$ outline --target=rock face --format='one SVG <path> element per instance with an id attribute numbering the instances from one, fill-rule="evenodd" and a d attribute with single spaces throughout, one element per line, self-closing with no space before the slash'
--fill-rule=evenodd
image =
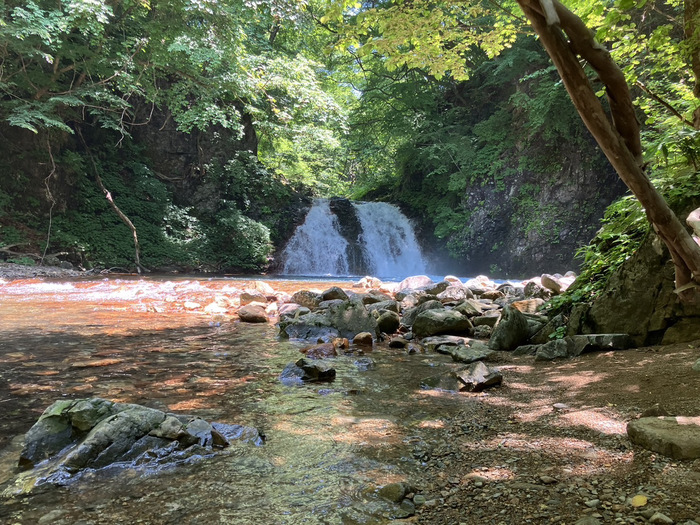
<path id="1" fill-rule="evenodd" d="M 700 338 L 700 304 L 686 305 L 680 304 L 674 291 L 674 269 L 667 250 L 658 238 L 651 235 L 634 255 L 627 260 L 610 278 L 605 289 L 588 309 L 583 307 L 572 312 L 569 327 L 571 333 L 628 333 L 637 345 L 654 344 L 668 344 L 691 341 Z"/>
<path id="2" fill-rule="evenodd" d="M 254 428 L 206 422 L 200 418 L 165 413 L 159 410 L 133 404 L 116 403 L 100 398 L 73 400 L 60 400 L 48 407 L 25 436 L 25 445 L 20 455 L 19 466 L 25 472 L 9 490 L 13 493 L 27 492 L 44 483 L 63 484 L 85 468 L 98 469 L 117 463 L 144 465 L 157 458 L 159 464 L 184 458 L 196 454 L 211 453 L 213 449 L 228 446 L 231 439 L 240 439 L 261 446 L 262 440 Z M 44 460 L 40 474 L 36 474 L 31 470 Z"/>
<path id="3" fill-rule="evenodd" d="M 628 436 L 633 443 L 647 449 L 675 459 L 693 459 L 700 458 L 700 417 L 647 417 L 630 422 L 627 427 Z"/>

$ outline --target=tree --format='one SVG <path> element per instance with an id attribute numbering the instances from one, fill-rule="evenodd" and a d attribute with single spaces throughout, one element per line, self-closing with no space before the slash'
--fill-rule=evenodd
<path id="1" fill-rule="evenodd" d="M 582 119 L 621 178 L 641 203 L 652 226 L 668 248 L 675 266 L 677 291 L 682 299 L 689 301 L 697 298 L 697 287 L 700 283 L 700 248 L 651 182 L 645 171 L 639 127 L 629 88 L 623 74 L 606 49 L 595 40 L 593 33 L 576 15 L 557 0 L 517 0 L 519 4 L 557 68 L 572 100 Z M 610 110 L 610 116 L 605 111 L 578 57 L 584 60 L 597 74 L 605 89 Z"/>
<path id="2" fill-rule="evenodd" d="M 677 291 L 683 301 L 693 301 L 699 296 L 700 274 L 700 248 L 646 175 L 639 124 L 627 80 L 607 49 L 596 41 L 593 33 L 579 17 L 556 0 L 516 0 L 519 6 L 553 61 L 572 100 L 582 119 L 621 178 L 641 203 L 650 222 L 669 250 L 675 266 Z M 359 48 L 360 54 L 376 53 L 387 56 L 387 64 L 392 67 L 405 66 L 426 68 L 438 76 L 449 75 L 466 78 L 475 56 L 496 54 L 511 43 L 522 19 L 509 7 L 510 3 L 502 3 L 495 9 L 480 1 L 406 2 L 398 1 L 352 14 L 357 30 L 342 43 Z M 687 40 L 688 61 L 696 74 L 700 71 L 698 20 L 698 2 L 689 0 L 685 3 L 686 13 L 685 35 Z M 596 73 L 607 94 L 609 114 L 605 110 L 579 58 Z"/>

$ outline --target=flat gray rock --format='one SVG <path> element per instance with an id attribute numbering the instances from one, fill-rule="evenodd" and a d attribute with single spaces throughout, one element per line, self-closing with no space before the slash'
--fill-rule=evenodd
<path id="1" fill-rule="evenodd" d="M 700 417 L 647 417 L 632 421 L 627 426 L 628 436 L 632 442 L 644 448 L 675 459 L 693 459 L 700 458 Z"/>

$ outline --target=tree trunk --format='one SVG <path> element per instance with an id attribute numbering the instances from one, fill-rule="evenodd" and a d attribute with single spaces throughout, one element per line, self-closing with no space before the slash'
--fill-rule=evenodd
<path id="1" fill-rule="evenodd" d="M 669 249 L 676 269 L 676 288 L 681 300 L 691 302 L 697 298 L 700 281 L 700 248 L 694 241 L 688 231 L 650 181 L 643 168 L 639 127 L 629 89 L 623 74 L 606 49 L 594 40 L 592 31 L 585 26 L 581 19 L 556 0 L 517 0 L 554 63 L 571 98 L 583 121 L 620 177 L 637 198 L 645 210 L 650 223 Z M 612 116 L 607 115 L 590 82 L 579 60 L 579 56 L 593 68 L 605 86 Z"/>

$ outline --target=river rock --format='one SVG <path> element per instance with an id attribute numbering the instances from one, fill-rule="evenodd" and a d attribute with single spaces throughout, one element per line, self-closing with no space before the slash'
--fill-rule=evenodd
<path id="1" fill-rule="evenodd" d="M 318 307 L 321 301 L 321 297 L 320 294 L 307 290 L 299 290 L 292 295 L 292 302 L 296 303 L 302 306 L 304 306 L 312 310 Z"/>
<path id="2" fill-rule="evenodd" d="M 356 283 L 353 284 L 353 288 L 367 288 L 365 289 L 380 288 L 382 285 L 382 281 L 377 278 L 369 276 L 365 276 Z"/>
<path id="3" fill-rule="evenodd" d="M 502 374 L 496 370 L 489 367 L 479 360 L 466 368 L 456 372 L 456 378 L 464 384 L 460 389 L 461 391 L 480 392 L 487 388 L 500 385 L 503 379 Z"/>
<path id="4" fill-rule="evenodd" d="M 359 371 L 367 371 L 376 369 L 376 364 L 374 360 L 368 357 L 361 357 L 354 361 L 355 366 L 357 367 Z"/>
<path id="5" fill-rule="evenodd" d="M 435 300 L 430 300 L 404 311 L 401 324 L 407 327 L 411 327 L 414 323 L 417 316 L 426 311 L 431 310 L 441 310 L 445 308 L 441 301 Z"/>
<path id="6" fill-rule="evenodd" d="M 434 335 L 450 333 L 455 334 L 473 332 L 473 326 L 469 319 L 458 312 L 453 310 L 441 310 L 429 310 L 421 313 L 416 317 L 412 327 L 412 330 L 416 337 L 421 338 Z"/>
<path id="7" fill-rule="evenodd" d="M 424 338 L 421 342 L 425 349 L 432 352 L 437 350 L 440 347 L 455 346 L 466 346 L 470 343 L 470 338 L 450 335 L 441 335 L 439 336 L 435 336 Z"/>
<path id="8" fill-rule="evenodd" d="M 553 275 L 547 274 L 543 274 L 540 279 L 541 285 L 556 295 L 566 291 L 576 278 L 575 274 L 571 273 L 564 277 L 558 274 Z"/>
<path id="9" fill-rule="evenodd" d="M 399 305 L 397 301 L 391 299 L 389 300 L 381 301 L 369 304 L 365 303 L 363 299 L 363 304 L 366 304 L 366 307 L 369 312 L 377 311 L 381 313 L 382 310 L 387 310 L 399 313 Z"/>
<path id="10" fill-rule="evenodd" d="M 321 297 L 321 301 L 338 300 L 346 301 L 350 299 L 349 298 L 345 291 L 343 291 L 340 287 L 334 286 L 322 292 Z"/>
<path id="11" fill-rule="evenodd" d="M 58 401 L 47 408 L 39 419 L 26 434 L 24 447 L 20 455 L 19 467 L 24 471 L 7 490 L 5 495 L 31 492 L 36 486 L 46 483 L 63 485 L 76 474 L 86 468 L 97 469 L 117 463 L 124 466 L 145 465 L 157 459 L 159 464 L 184 457 L 190 450 L 194 453 L 211 452 L 213 446 L 229 446 L 228 428 L 224 425 L 219 430 L 213 425 L 199 418 L 165 413 L 159 410 L 133 404 L 116 403 L 98 398 L 71 401 L 65 400 Z M 260 437 L 256 430 L 248 427 L 238 427 L 239 435 Z M 34 472 L 33 467 L 42 462 L 40 471 Z"/>
<path id="12" fill-rule="evenodd" d="M 437 298 L 444 303 L 454 303 L 461 302 L 474 297 L 473 293 L 467 288 L 462 285 L 454 285 L 452 284 L 443 291 L 437 294 Z"/>
<path id="13" fill-rule="evenodd" d="M 260 292 L 266 296 L 274 296 L 276 292 L 271 285 L 266 282 L 258 280 L 256 280 L 250 283 L 249 288 Z"/>
<path id="14" fill-rule="evenodd" d="M 491 310 L 484 313 L 484 315 L 480 315 L 470 318 L 474 326 L 487 326 L 490 328 L 494 328 L 500 319 L 501 317 L 501 312 L 497 310 Z"/>
<path id="15" fill-rule="evenodd" d="M 700 359 L 699 359 L 692 365 L 692 369 L 697 372 L 700 372 Z"/>
<path id="16" fill-rule="evenodd" d="M 295 384 L 303 382 L 322 381 L 332 381 L 336 375 L 336 370 L 329 364 L 320 360 L 314 360 L 302 358 L 294 363 L 289 363 L 282 372 L 279 378 L 282 383 L 287 384 Z"/>
<path id="17" fill-rule="evenodd" d="M 246 305 L 255 302 L 263 303 L 263 304 L 267 303 L 267 296 L 260 291 L 252 289 L 246 289 L 241 293 L 240 298 L 240 305 Z"/>
<path id="18" fill-rule="evenodd" d="M 558 340 L 554 340 L 544 344 L 538 345 L 528 345 L 523 347 L 519 347 L 515 352 L 519 355 L 535 355 L 535 359 L 539 361 L 547 361 L 559 358 L 567 358 L 576 357 L 584 353 L 597 351 L 618 350 L 630 349 L 634 344 L 634 341 L 626 334 L 587 334 L 566 337 Z"/>
<path id="19" fill-rule="evenodd" d="M 252 323 L 266 323 L 268 320 L 267 313 L 264 307 L 257 304 L 247 304 L 239 309 L 238 312 L 239 319 L 243 322 Z"/>
<path id="20" fill-rule="evenodd" d="M 525 285 L 524 290 L 524 296 L 527 298 L 536 298 L 541 299 L 545 301 L 550 299 L 552 296 L 552 292 L 548 289 L 541 285 L 539 278 L 528 281 Z"/>
<path id="21" fill-rule="evenodd" d="M 301 352 L 305 354 L 307 358 L 312 359 L 323 359 L 338 356 L 337 351 L 335 345 L 332 343 L 325 343 L 307 348 L 301 350 Z"/>
<path id="22" fill-rule="evenodd" d="M 500 351 L 512 351 L 520 345 L 524 343 L 529 337 L 529 329 L 526 317 L 518 310 L 510 306 L 504 306 L 499 323 L 495 327 L 489 343 L 489 348 Z"/>
<path id="23" fill-rule="evenodd" d="M 395 336 L 397 337 L 392 337 L 390 341 L 389 342 L 389 347 L 392 348 L 406 348 L 409 342 L 408 340 L 401 336 Z"/>
<path id="24" fill-rule="evenodd" d="M 327 310 L 320 312 L 316 312 L 297 318 L 289 318 L 281 319 L 279 324 L 280 336 L 295 339 L 305 339 L 329 341 L 336 337 L 342 337 L 350 339 L 362 332 L 370 332 L 376 340 L 379 336 L 376 320 L 367 310 L 358 296 L 349 300 L 331 304 Z"/>
<path id="25" fill-rule="evenodd" d="M 369 291 L 371 292 L 362 296 L 362 300 L 363 304 L 368 305 L 386 301 L 393 301 L 392 297 L 388 295 L 381 292 L 375 291 Z"/>
<path id="26" fill-rule="evenodd" d="M 447 347 L 446 353 L 452 357 L 453 361 L 466 364 L 470 364 L 479 361 L 486 360 L 494 356 L 496 352 L 490 349 L 484 344 L 470 347 L 465 346 Z"/>
<path id="27" fill-rule="evenodd" d="M 460 303 L 453 308 L 458 311 L 469 318 L 479 316 L 483 313 L 483 308 L 481 303 L 474 299 L 468 299 Z"/>
<path id="28" fill-rule="evenodd" d="M 538 310 L 546 302 L 540 298 L 531 298 L 527 299 L 518 301 L 511 303 L 511 306 L 523 313 L 535 314 Z"/>
<path id="29" fill-rule="evenodd" d="M 394 333 L 399 328 L 400 324 L 400 318 L 398 313 L 389 310 L 385 310 L 377 319 L 377 327 L 379 331 L 383 333 L 390 334 Z"/>
<path id="30" fill-rule="evenodd" d="M 480 275 L 476 277 L 471 279 L 470 279 L 463 284 L 472 291 L 475 295 L 479 296 L 489 290 L 496 290 L 496 283 L 490 280 L 487 276 Z"/>
<path id="31" fill-rule="evenodd" d="M 352 341 L 354 345 L 365 346 L 373 346 L 373 337 L 371 333 L 367 332 L 361 332 L 354 337 Z"/>
<path id="32" fill-rule="evenodd" d="M 647 449 L 675 459 L 695 459 L 700 458 L 700 417 L 655 417 L 643 418 L 627 423 L 627 434 L 632 442 Z"/>
<path id="33" fill-rule="evenodd" d="M 425 275 L 418 275 L 405 278 L 400 282 L 397 288 L 396 292 L 407 290 L 414 290 L 418 289 L 434 284 L 434 281 L 429 277 Z"/>
<path id="34" fill-rule="evenodd" d="M 487 388 L 501 384 L 503 379 L 501 374 L 496 370 L 490 368 L 480 361 L 478 361 L 465 368 L 426 378 L 421 381 L 421 388 L 428 389 L 434 389 L 452 391 L 458 391 L 479 392 Z"/>
<path id="35" fill-rule="evenodd" d="M 281 317 L 297 317 L 308 314 L 312 311 L 308 308 L 295 303 L 285 303 L 278 307 L 278 315 Z"/>

